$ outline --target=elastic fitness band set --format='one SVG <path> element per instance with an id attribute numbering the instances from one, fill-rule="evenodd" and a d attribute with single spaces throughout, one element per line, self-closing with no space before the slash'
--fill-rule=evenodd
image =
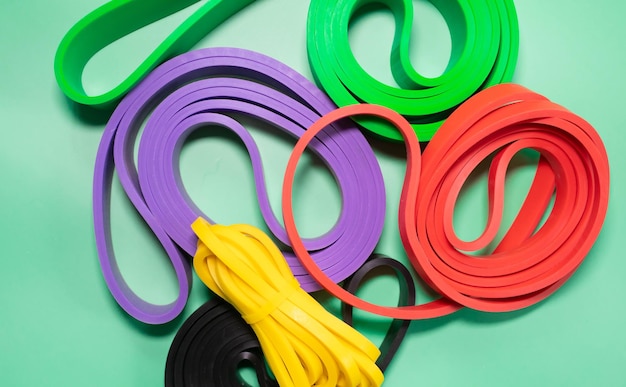
<path id="1" fill-rule="evenodd" d="M 147 324 L 164 324 L 179 316 L 187 303 L 193 271 L 216 296 L 186 319 L 170 346 L 165 372 L 165 386 L 246 386 L 237 371 L 242 361 L 253 366 L 260 386 L 380 386 L 385 370 L 402 341 L 411 320 L 440 317 L 465 307 L 488 312 L 514 311 L 539 302 L 558 289 L 576 271 L 599 234 L 607 210 L 609 191 L 609 165 L 604 145 L 593 127 L 577 115 L 520 85 L 510 84 L 518 54 L 518 20 L 512 0 L 430 0 L 451 25 L 452 55 L 449 67 L 440 77 L 426 78 L 417 73 L 409 62 L 409 39 L 413 14 L 411 0 L 311 0 L 307 23 L 307 53 L 317 86 L 291 68 L 265 55 L 239 48 L 212 48 L 189 51 L 205 34 L 253 0 L 209 0 L 168 36 L 128 78 L 102 95 L 87 95 L 82 86 L 82 72 L 92 55 L 123 36 L 190 5 L 198 0 L 113 0 L 89 14 L 70 29 L 58 47 L 54 71 L 62 91 L 76 103 L 114 110 L 103 134 L 96 158 L 93 191 L 94 224 L 99 260 L 105 280 L 114 298 L 129 315 Z M 260 210 L 273 237 L 291 249 L 282 252 L 268 235 L 253 226 L 240 224 L 225 226 L 198 209 L 182 187 L 178 161 L 184 141 L 194 130 L 207 127 L 224 127 L 239 137 L 250 155 Z M 167 252 L 180 285 L 176 301 L 166 305 L 153 304 L 139 297 L 125 281 L 113 254 L 110 218 L 110 197 L 114 171 L 131 202 Z M 385 139 L 403 141 L 408 155 L 402 191 L 397 223 L 404 249 L 416 273 L 442 297 L 425 304 L 415 305 L 415 286 L 410 271 L 396 260 L 373 253 L 383 230 L 386 200 L 382 172 L 361 128 Z M 306 149 L 316 153 L 331 171 L 340 189 L 343 204 L 338 220 L 329 232 L 317 238 L 302 239 L 296 228 L 292 206 L 292 189 L 298 160 Z M 374 2 L 389 7 L 397 23 L 390 68 L 399 87 L 388 86 L 367 74 L 352 55 L 348 39 L 349 22 L 356 13 Z M 267 122 L 297 140 L 286 168 L 282 192 L 283 226 L 270 207 L 259 150 L 248 130 L 235 118 L 243 116 Z M 470 174 L 488 159 L 488 219 L 483 233 L 473 241 L 460 240 L 452 227 L 455 204 Z M 529 192 L 510 228 L 489 256 L 474 254 L 495 242 L 503 218 L 505 177 L 513 156 L 527 148 L 541 154 Z M 393 272 L 401 285 L 397 308 L 372 304 L 353 295 L 366 276 L 382 267 Z M 352 307 L 394 319 L 379 349 L 352 327 Z M 327 312 L 308 292 L 324 289 L 342 301 L 342 320 Z M 419 142 L 429 141 L 422 153 Z"/>

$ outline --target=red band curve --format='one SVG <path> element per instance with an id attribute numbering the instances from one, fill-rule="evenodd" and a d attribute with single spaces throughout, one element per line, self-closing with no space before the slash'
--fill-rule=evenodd
<path id="1" fill-rule="evenodd" d="M 590 124 L 570 111 L 519 85 L 505 84 L 492 87 L 475 95 L 453 113 L 431 140 L 423 154 L 411 126 L 403 117 L 389 109 L 374 105 L 353 105 L 338 109 L 324 116 L 308 129 L 295 146 L 288 163 L 282 192 L 284 224 L 294 251 L 308 272 L 329 292 L 350 305 L 375 314 L 404 319 L 425 319 L 446 315 L 464 306 L 483 311 L 502 312 L 524 308 L 542 300 L 559 288 L 576 270 L 593 245 L 601 229 L 607 211 L 609 192 L 609 168 L 607 154 L 599 135 Z M 419 275 L 443 297 L 425 304 L 403 307 L 389 307 L 372 304 L 357 297 L 333 282 L 318 268 L 306 250 L 297 231 L 292 210 L 292 187 L 298 160 L 313 137 L 334 121 L 353 115 L 373 115 L 389 121 L 402 133 L 407 149 L 407 164 L 399 211 L 399 230 L 407 255 Z M 493 155 L 489 172 L 489 214 L 485 232 L 474 241 L 466 242 L 455 236 L 452 221 L 455 203 L 463 184 L 478 164 Z M 499 228 L 504 204 L 504 185 L 507 168 L 512 157 L 523 149 L 534 149 L 541 155 L 530 190 L 514 222 L 493 252 L 483 256 L 469 255 L 467 251 L 480 249 L 493 241 Z M 553 206 L 544 224 L 540 223 L 554 196 Z"/>

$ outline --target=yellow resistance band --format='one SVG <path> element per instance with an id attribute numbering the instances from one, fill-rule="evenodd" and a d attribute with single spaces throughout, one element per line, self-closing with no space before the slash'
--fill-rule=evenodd
<path id="1" fill-rule="evenodd" d="M 270 238 L 257 228 L 247 225 L 212 225 L 199 217 L 191 226 L 199 238 L 198 248 L 194 258 L 194 267 L 201 280 L 215 293 L 233 305 L 256 333 L 268 363 L 278 382 L 282 387 L 295 386 L 380 386 L 383 381 L 383 374 L 374 362 L 380 354 L 378 348 L 366 338 L 348 325 L 328 312 L 312 297 L 300 288 L 280 251 Z"/>

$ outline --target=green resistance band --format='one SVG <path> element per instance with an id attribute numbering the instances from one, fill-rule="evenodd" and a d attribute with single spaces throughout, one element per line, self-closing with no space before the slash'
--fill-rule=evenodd
<path id="1" fill-rule="evenodd" d="M 72 27 L 62 40 L 57 50 L 54 65 L 57 82 L 64 93 L 71 99 L 78 103 L 105 109 L 112 107 L 149 72 L 159 64 L 172 57 L 189 50 L 209 32 L 229 17 L 255 0 L 209 0 L 181 24 L 123 81 L 109 91 L 99 95 L 87 95 L 83 87 L 82 78 L 84 69 L 88 62 L 97 52 L 119 39 L 137 30 L 200 1 L 198 0 L 112 0 L 87 15 Z"/>
<path id="2" fill-rule="evenodd" d="M 450 61 L 442 75 L 432 78 L 420 75 L 411 65 L 409 52 L 413 15 L 413 0 L 311 0 L 308 17 L 307 34 L 307 49 L 311 68 L 316 81 L 339 106 L 363 103 L 383 105 L 400 113 L 410 122 L 420 141 L 428 141 L 451 112 L 475 93 L 490 86 L 511 81 L 517 59 L 519 43 L 519 32 L 516 11 L 512 0 L 429 0 L 444 17 L 450 31 L 452 46 Z M 358 63 L 350 48 L 348 33 L 351 19 L 373 5 L 388 7 L 394 16 L 396 25 L 390 61 L 393 76 L 399 87 L 384 84 L 370 76 Z M 355 120 L 366 129 L 385 138 L 402 141 L 400 133 L 387 123 L 373 118 L 360 117 Z"/>

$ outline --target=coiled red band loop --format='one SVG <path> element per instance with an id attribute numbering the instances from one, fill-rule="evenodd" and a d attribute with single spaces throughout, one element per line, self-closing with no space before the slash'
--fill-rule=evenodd
<path id="1" fill-rule="evenodd" d="M 492 87 L 475 95 L 454 112 L 432 139 L 423 154 L 409 124 L 395 112 L 376 105 L 353 105 L 331 112 L 315 123 L 297 143 L 288 163 L 283 189 L 283 215 L 288 236 L 299 259 L 314 278 L 330 292 L 345 302 L 372 313 L 402 319 L 422 319 L 442 316 L 465 306 L 482 311 L 503 312 L 527 307 L 549 296 L 570 277 L 590 250 L 600 231 L 607 211 L 609 192 L 609 168 L 607 155 L 600 137 L 590 124 L 566 109 L 519 85 L 507 84 Z M 344 117 L 363 114 L 376 116 L 388 120 L 402 133 L 407 147 L 407 165 L 399 211 L 399 230 L 409 259 L 421 277 L 444 297 L 429 303 L 406 307 L 385 307 L 371 304 L 349 293 L 328 279 L 310 258 L 299 237 L 292 213 L 292 184 L 298 160 L 310 140 L 329 124 Z M 483 234 L 474 241 L 463 241 L 455 235 L 453 224 L 454 206 L 462 186 L 474 169 L 493 154 L 489 171 L 489 217 Z M 500 225 L 504 203 L 504 186 L 507 167 L 513 156 L 523 149 L 533 149 L 541 155 L 530 190 L 515 220 L 493 252 L 488 255 L 471 255 L 467 252 L 478 250 L 493 242 Z M 540 223 L 554 196 L 553 206 L 545 222 Z"/>

